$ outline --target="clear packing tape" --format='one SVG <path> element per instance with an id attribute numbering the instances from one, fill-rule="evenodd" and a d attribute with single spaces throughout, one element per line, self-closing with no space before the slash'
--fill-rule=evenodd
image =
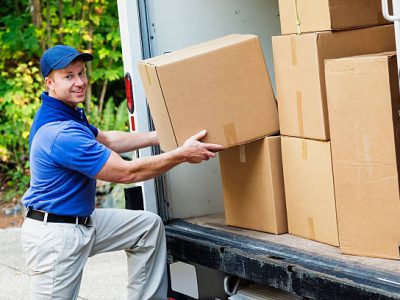
<path id="1" fill-rule="evenodd" d="M 298 0 L 294 0 L 295 14 L 296 20 L 295 20 L 296 22 L 297 34 L 301 34 L 301 21 L 299 16 L 298 5 Z"/>
<path id="2" fill-rule="evenodd" d="M 298 136 L 304 138 L 305 136 L 304 124 L 303 109 L 303 100 L 302 93 L 300 90 L 296 90 L 296 104 L 297 110 L 298 130 Z M 291 38 L 291 60 L 292 66 L 297 66 L 298 62 L 297 58 L 296 41 L 296 36 L 292 35 Z"/>
<path id="3" fill-rule="evenodd" d="M 237 144 L 238 144 L 238 140 L 236 131 L 234 123 L 230 123 L 223 126 L 224 134 L 226 142 L 227 145 L 230 146 Z"/>

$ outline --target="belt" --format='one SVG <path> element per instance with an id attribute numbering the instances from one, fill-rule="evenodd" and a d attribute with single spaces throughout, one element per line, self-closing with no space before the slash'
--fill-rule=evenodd
<path id="1" fill-rule="evenodd" d="M 28 210 L 26 217 L 29 218 L 41 221 L 45 220 L 46 213 L 47 215 L 47 222 L 58 223 L 69 223 L 83 225 L 85 226 L 89 224 L 90 220 L 90 217 L 80 217 L 68 216 L 58 215 L 41 211 L 35 210 Z"/>

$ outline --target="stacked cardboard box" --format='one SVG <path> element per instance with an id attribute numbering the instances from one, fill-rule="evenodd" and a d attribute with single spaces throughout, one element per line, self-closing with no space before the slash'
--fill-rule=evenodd
<path id="1" fill-rule="evenodd" d="M 299 0 L 295 1 L 279 0 L 279 4 L 281 27 L 282 34 L 313 32 L 331 30 L 341 30 L 369 26 L 382 25 L 388 23 L 383 17 L 381 10 L 381 1 L 377 0 L 354 0 L 350 1 L 346 0 Z"/>
<path id="2" fill-rule="evenodd" d="M 227 149 L 219 154 L 224 195 L 226 224 L 279 234 L 288 231 L 296 235 L 340 247 L 344 253 L 380 257 L 399 258 L 400 224 L 399 188 L 400 130 L 400 103 L 394 54 L 366 55 L 395 49 L 394 32 L 392 24 L 349 30 L 354 27 L 382 24 L 381 19 L 371 18 L 379 14 L 378 0 L 360 1 L 318 0 L 299 2 L 295 13 L 303 19 L 296 24 L 296 31 L 311 31 L 300 35 L 289 34 L 273 38 L 274 59 L 281 137 L 271 136 L 279 130 L 276 104 L 258 38 L 251 35 L 232 35 L 141 62 L 139 67 L 152 114 L 164 150 L 170 150 L 181 145 L 190 135 L 205 128 L 209 131 L 205 141 L 224 145 Z M 371 17 L 358 19 L 342 18 L 341 13 L 353 9 L 357 7 Z M 314 5 L 324 8 L 325 16 L 315 21 L 304 12 L 312 11 L 315 16 Z M 281 18 L 289 18 L 284 10 L 294 8 L 281 0 Z M 326 21 L 322 27 L 318 27 L 322 19 Z"/>
<path id="3" fill-rule="evenodd" d="M 285 136 L 282 140 L 282 152 L 289 233 L 337 246 L 339 245 L 331 151 L 328 111 L 326 96 L 324 60 L 394 50 L 395 46 L 393 25 L 375 26 L 386 23 L 381 16 L 379 0 L 362 0 L 348 1 L 334 0 L 290 1 L 282 0 L 279 2 L 282 30 L 285 35 L 273 37 L 273 49 L 277 96 L 281 134 Z M 353 29 L 351 28 L 370 26 L 366 28 Z"/>
<path id="4" fill-rule="evenodd" d="M 287 222 L 282 168 L 281 147 L 281 141 L 279 136 L 272 136 L 226 150 L 220 153 L 220 162 L 223 187 L 225 211 L 225 218 L 226 224 L 246 228 L 277 234 L 287 233 Z"/>
<path id="5" fill-rule="evenodd" d="M 220 160 L 225 206 L 226 224 L 279 234 L 287 231 L 280 144 L 280 137 L 267 137 L 279 132 L 277 105 L 259 41 L 257 36 L 235 34 L 139 62 L 139 69 L 152 115 L 160 140 L 161 147 L 165 152 L 183 144 L 185 140 L 195 133 L 203 129 L 207 129 L 207 135 L 202 141 L 224 145 L 227 150 L 221 153 Z"/>
<path id="6" fill-rule="evenodd" d="M 282 136 L 282 154 L 284 170 L 285 190 L 287 205 L 288 227 L 290 233 L 306 238 L 337 246 L 338 242 L 335 204 L 334 191 L 332 177 L 331 154 L 330 142 L 326 142 L 292 137 Z"/>
<path id="7" fill-rule="evenodd" d="M 331 60 L 326 61 L 326 78 L 332 146 L 333 169 L 334 173 L 340 246 L 343 253 L 367 256 L 399 259 L 400 231 L 400 190 L 399 186 L 400 156 L 400 102 L 396 58 L 393 52 L 382 54 L 370 55 Z"/>
<path id="8" fill-rule="evenodd" d="M 279 132 L 278 116 L 276 103 L 271 84 L 258 37 L 254 35 L 233 34 L 221 38 L 152 58 L 139 62 L 139 69 L 142 81 L 155 125 L 160 141 L 161 149 L 168 151 L 182 145 L 186 139 L 203 129 L 207 129 L 207 134 L 203 141 L 220 144 L 227 148 L 242 144 L 259 138 Z"/>
<path id="9" fill-rule="evenodd" d="M 327 109 L 324 70 L 324 60 L 349 56 L 395 50 L 394 32 L 392 24 L 370 28 L 333 32 L 329 31 L 294 35 L 278 36 L 272 38 L 277 96 L 279 112 L 280 129 L 282 135 L 293 136 L 326 141 L 330 139 Z"/>

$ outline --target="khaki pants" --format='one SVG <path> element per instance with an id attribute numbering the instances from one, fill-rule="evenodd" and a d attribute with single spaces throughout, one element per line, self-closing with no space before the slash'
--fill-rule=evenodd
<path id="1" fill-rule="evenodd" d="M 78 298 L 79 291 L 83 270 L 88 257 L 101 253 L 120 250 L 125 250 L 127 254 L 128 268 L 128 299 L 167 299 L 166 249 L 164 228 L 161 220 L 157 215 L 150 212 L 130 210 L 112 209 L 96 209 L 91 217 L 91 223 L 87 226 L 64 223 L 52 223 L 26 218 L 21 230 L 22 247 L 25 253 L 28 269 L 31 276 L 31 300 L 62 299 L 69 300 Z"/>

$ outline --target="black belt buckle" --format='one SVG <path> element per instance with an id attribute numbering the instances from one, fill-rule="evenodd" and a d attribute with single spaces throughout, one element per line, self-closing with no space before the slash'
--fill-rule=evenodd
<path id="1" fill-rule="evenodd" d="M 89 224 L 90 218 L 91 217 L 84 217 L 83 220 L 82 225 L 87 226 Z"/>

